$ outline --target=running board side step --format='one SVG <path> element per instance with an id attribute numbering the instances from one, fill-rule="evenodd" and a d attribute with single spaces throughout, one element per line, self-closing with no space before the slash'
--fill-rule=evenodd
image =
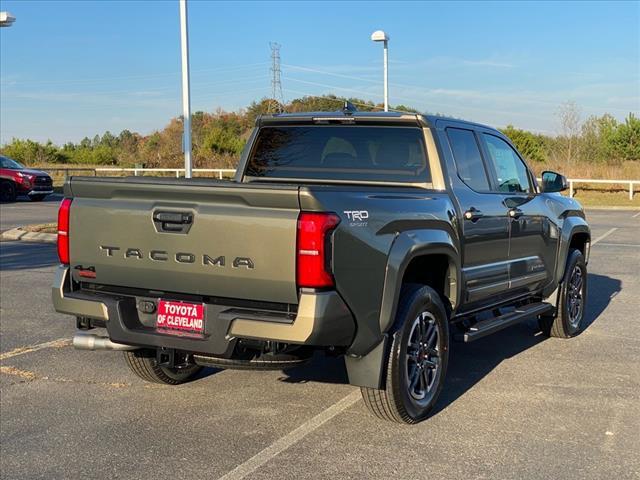
<path id="1" fill-rule="evenodd" d="M 513 311 L 500 316 L 478 322 L 472 326 L 459 337 L 465 342 L 470 342 L 486 336 L 525 320 L 553 311 L 555 307 L 551 304 L 542 302 L 528 304 L 517 308 Z"/>

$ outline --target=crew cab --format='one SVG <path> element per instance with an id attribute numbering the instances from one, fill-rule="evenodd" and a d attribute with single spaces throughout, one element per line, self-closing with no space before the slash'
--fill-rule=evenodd
<path id="1" fill-rule="evenodd" d="M 526 319 L 537 318 L 544 334 L 568 339 L 584 328 L 590 232 L 582 207 L 573 199 L 560 195 L 567 182 L 559 173 L 543 172 L 541 184 L 508 138 L 493 128 L 460 120 L 414 114 L 357 112 L 346 106 L 344 111 L 260 116 L 242 155 L 234 181 L 140 177 L 124 178 L 74 177 L 66 182 L 59 214 L 58 250 L 60 261 L 52 291 L 55 310 L 75 316 L 79 333 L 73 338 L 76 348 L 122 350 L 131 369 L 145 380 L 169 384 L 185 383 L 204 365 L 222 368 L 288 369 L 306 361 L 317 351 L 344 356 L 349 382 L 361 388 L 365 404 L 379 418 L 413 424 L 426 418 L 438 399 L 447 370 L 450 341 L 471 342 Z"/>
<path id="2" fill-rule="evenodd" d="M 50 176 L 45 172 L 27 168 L 18 162 L 5 156 L 0 156 L 0 200 L 7 202 L 14 202 L 19 195 L 26 195 L 31 201 L 41 201 L 48 195 L 53 193 L 53 182 Z"/>

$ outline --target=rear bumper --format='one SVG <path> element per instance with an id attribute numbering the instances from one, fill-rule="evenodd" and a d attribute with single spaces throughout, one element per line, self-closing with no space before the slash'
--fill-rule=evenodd
<path id="1" fill-rule="evenodd" d="M 201 336 L 182 336 L 160 333 L 154 328 L 155 316 L 142 313 L 136 308 L 140 301 L 156 300 L 143 297 L 77 290 L 72 292 L 68 266 L 60 266 L 57 271 L 52 290 L 52 299 L 55 310 L 61 313 L 98 320 L 105 325 L 110 338 L 113 342 L 138 346 L 174 348 L 185 351 L 203 353 L 230 358 L 237 340 L 244 338 L 314 346 L 350 346 L 355 332 L 355 322 L 350 311 L 336 292 L 303 291 L 300 295 L 297 313 L 252 310 L 216 304 L 205 304 L 205 334 Z"/>

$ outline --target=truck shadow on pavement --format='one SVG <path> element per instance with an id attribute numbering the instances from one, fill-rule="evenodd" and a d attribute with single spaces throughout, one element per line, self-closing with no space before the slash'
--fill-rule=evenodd
<path id="1" fill-rule="evenodd" d="M 472 343 L 451 342 L 451 346 L 447 376 L 440 398 L 432 415 L 435 415 L 446 408 L 474 386 L 502 362 L 548 339 L 539 331 L 536 320 L 529 320 Z M 280 381 L 291 383 L 302 383 L 313 382 L 347 384 L 348 380 L 342 359 L 316 355 L 311 362 L 304 366 L 285 371 L 285 376 L 281 377 Z M 585 328 L 589 328 L 600 316 L 610 303 L 611 299 L 621 291 L 621 280 L 597 274 L 588 274 L 588 304 L 585 320 Z"/>
<path id="2" fill-rule="evenodd" d="M 50 267 L 58 264 L 56 245 L 52 244 L 21 242 L 0 242 L 0 271 L 9 271 L 33 269 Z"/>
<path id="3" fill-rule="evenodd" d="M 529 320 L 472 343 L 461 343 L 455 342 L 451 344 L 449 367 L 446 380 L 440 398 L 432 415 L 435 415 L 446 408 L 473 387 L 503 361 L 516 356 L 528 349 L 548 340 L 561 342 L 572 340 L 556 339 L 550 339 L 541 333 L 535 320 Z M 584 320 L 584 329 L 589 328 L 600 316 L 608 306 L 612 298 L 620 292 L 622 284 L 618 279 L 596 274 L 589 274 L 588 281 L 588 293 L 586 314 Z"/>

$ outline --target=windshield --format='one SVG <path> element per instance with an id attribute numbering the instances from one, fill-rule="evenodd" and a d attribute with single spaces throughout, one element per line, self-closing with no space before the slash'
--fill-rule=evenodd
<path id="1" fill-rule="evenodd" d="M 13 169 L 19 170 L 24 168 L 25 167 L 16 161 L 7 157 L 1 156 L 0 157 L 0 168 Z"/>
<path id="2" fill-rule="evenodd" d="M 423 183 L 431 181 L 422 129 L 416 127 L 335 125 L 294 126 L 285 125 L 261 128 L 250 156 L 245 175 L 257 177 L 297 179 L 344 180 Z"/>

